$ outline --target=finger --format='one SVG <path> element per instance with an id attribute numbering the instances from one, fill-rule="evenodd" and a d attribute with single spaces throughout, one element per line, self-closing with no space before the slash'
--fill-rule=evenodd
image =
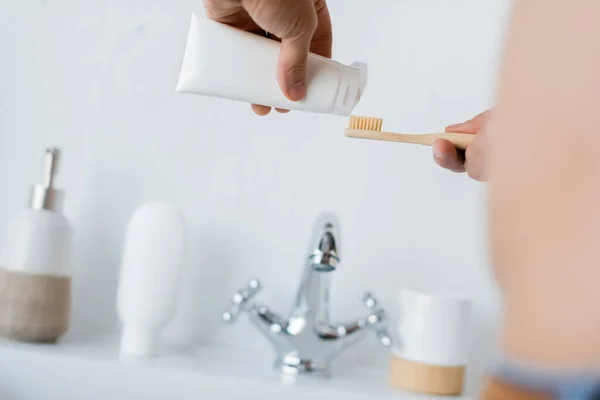
<path id="1" fill-rule="evenodd" d="M 479 114 L 473 118 L 467 121 L 460 123 L 447 126 L 445 130 L 447 132 L 472 133 L 473 135 L 483 128 L 489 119 L 491 110 L 487 110 Z"/>
<path id="2" fill-rule="evenodd" d="M 310 46 L 310 52 L 329 58 L 332 58 L 332 47 L 333 43 L 332 34 L 332 25 L 329 11 L 325 0 L 319 0 L 315 2 L 315 8 L 317 15 L 317 27 L 312 37 L 312 40 Z"/>
<path id="3" fill-rule="evenodd" d="M 467 157 L 464 166 L 464 168 L 470 178 L 477 181 L 482 182 L 486 181 L 485 166 L 482 161 L 483 160 L 477 159 L 471 159 Z"/>
<path id="4" fill-rule="evenodd" d="M 277 69 L 277 80 L 285 96 L 294 101 L 302 100 L 306 93 L 306 63 L 312 37 L 317 27 L 317 14 L 313 0 L 241 0 L 241 3 L 247 12 L 260 27 L 282 39 Z"/>
<path id="5" fill-rule="evenodd" d="M 275 109 L 276 111 L 280 113 L 283 113 L 284 114 L 289 112 L 290 111 L 286 109 L 276 108 Z"/>
<path id="6" fill-rule="evenodd" d="M 270 113 L 271 109 L 271 107 L 264 106 L 262 105 L 252 104 L 251 106 L 253 111 L 257 114 L 261 116 L 264 116 Z"/>
<path id="7" fill-rule="evenodd" d="M 464 153 L 457 150 L 451 142 L 443 139 L 437 139 L 433 145 L 433 153 L 435 162 L 442 167 L 457 173 L 465 171 L 464 164 Z"/>
<path id="8" fill-rule="evenodd" d="M 282 39 L 282 42 L 278 67 L 277 78 L 281 88 L 285 95 L 292 101 L 298 101 L 303 99 L 306 94 L 306 66 L 309 47 L 309 42 L 306 37 L 289 39 Z"/>
<path id="9" fill-rule="evenodd" d="M 478 166 L 473 166 L 474 162 L 467 159 L 465 163 L 464 168 L 467 173 L 468 176 L 472 179 L 480 182 L 484 182 L 485 181 L 485 177 L 483 169 Z"/>
<path id="10" fill-rule="evenodd" d="M 467 173 L 472 179 L 483 182 L 487 179 L 486 172 L 486 131 L 484 128 L 477 136 L 471 145 L 467 148 L 466 153 L 465 169 Z"/>
<path id="11" fill-rule="evenodd" d="M 229 25 L 242 30 L 253 31 L 260 30 L 260 28 L 252 18 L 248 14 L 239 0 L 204 0 L 205 15 L 210 19 Z"/>

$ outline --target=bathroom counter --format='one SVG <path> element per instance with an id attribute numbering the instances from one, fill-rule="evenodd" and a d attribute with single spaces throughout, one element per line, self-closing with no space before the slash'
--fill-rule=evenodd
<path id="1" fill-rule="evenodd" d="M 386 399 L 435 400 L 443 398 L 393 390 L 387 387 L 385 370 L 370 369 L 358 366 L 349 368 L 327 380 L 302 377 L 296 382 L 283 382 L 271 367 L 270 354 L 262 354 L 204 347 L 182 353 L 173 353 L 144 361 L 123 358 L 119 358 L 117 342 L 111 340 L 89 343 L 67 340 L 57 345 L 37 345 L 0 341 L 0 400 L 40 399 L 85 400 L 156 399 L 252 399 L 256 398 L 286 400 L 315 399 L 340 400 L 352 399 L 371 400 Z"/>

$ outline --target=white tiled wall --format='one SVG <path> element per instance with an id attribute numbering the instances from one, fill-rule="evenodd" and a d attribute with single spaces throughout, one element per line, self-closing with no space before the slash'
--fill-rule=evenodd
<path id="1" fill-rule="evenodd" d="M 74 332 L 112 333 L 117 330 L 114 302 L 121 246 L 127 218 L 141 201 L 160 199 L 180 207 L 189 225 L 189 251 L 180 307 L 168 334 L 171 339 L 188 343 L 211 343 L 268 348 L 245 321 L 232 328 L 219 324 L 219 314 L 231 292 L 254 275 L 263 278 L 265 289 L 260 299 L 285 313 L 298 280 L 312 220 L 322 209 L 337 212 L 342 220 L 343 261 L 334 278 L 334 314 L 345 319 L 363 313 L 359 299 L 364 288 L 374 290 L 393 314 L 395 296 L 402 286 L 473 295 L 477 302 L 474 361 L 487 353 L 497 304 L 485 253 L 484 186 L 435 167 L 429 148 L 345 139 L 345 118 L 294 113 L 258 118 L 243 104 L 173 93 L 190 12 L 201 10 L 200 0 L 42 0 L 20 1 L 0 0 L 0 228 L 4 228 L 12 213 L 26 202 L 29 185 L 39 180 L 43 147 L 58 144 L 65 151 L 60 183 L 67 191 L 66 211 L 76 227 Z M 356 113 L 383 117 L 386 128 L 402 131 L 430 132 L 472 116 L 490 106 L 508 5 L 504 0 L 329 0 L 335 35 L 334 56 L 341 61 L 365 60 L 370 66 L 369 87 Z M 366 342 L 350 356 L 369 362 L 376 359 L 374 342 Z"/>

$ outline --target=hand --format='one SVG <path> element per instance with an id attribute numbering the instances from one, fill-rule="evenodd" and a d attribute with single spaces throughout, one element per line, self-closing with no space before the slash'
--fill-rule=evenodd
<path id="1" fill-rule="evenodd" d="M 332 49 L 332 30 L 330 16 L 325 0 L 203 0 L 207 17 L 219 22 L 227 24 L 236 28 L 260 34 L 267 32 L 276 40 L 281 40 L 281 47 L 277 70 L 277 80 L 285 96 L 294 102 L 303 99 L 306 93 L 306 64 L 309 51 L 330 58 Z M 258 115 L 267 115 L 272 108 L 253 104 L 252 108 Z M 288 112 L 278 109 L 279 112 Z"/>
<path id="2" fill-rule="evenodd" d="M 458 173 L 466 172 L 472 178 L 478 181 L 484 181 L 487 179 L 486 168 L 486 128 L 489 118 L 491 110 L 487 110 L 468 121 L 461 123 L 448 126 L 445 130 L 447 132 L 476 134 L 476 136 L 472 143 L 467 147 L 466 151 L 457 150 L 452 143 L 443 139 L 437 139 L 434 144 L 433 148 L 434 158 L 437 164 L 442 167 Z"/>

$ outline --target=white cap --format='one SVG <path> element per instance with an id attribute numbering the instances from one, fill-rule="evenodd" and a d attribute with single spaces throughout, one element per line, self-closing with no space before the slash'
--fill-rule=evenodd
<path id="1" fill-rule="evenodd" d="M 141 356 L 152 356 L 156 354 L 159 341 L 159 335 L 157 332 L 145 329 L 141 327 L 127 325 L 123 328 L 120 353 L 124 355 Z"/>
<path id="2" fill-rule="evenodd" d="M 339 87 L 333 110 L 334 114 L 345 116 L 349 116 L 360 100 L 365 88 L 367 79 L 367 65 L 363 63 L 355 62 L 351 66 L 343 65 L 342 70 Z"/>

